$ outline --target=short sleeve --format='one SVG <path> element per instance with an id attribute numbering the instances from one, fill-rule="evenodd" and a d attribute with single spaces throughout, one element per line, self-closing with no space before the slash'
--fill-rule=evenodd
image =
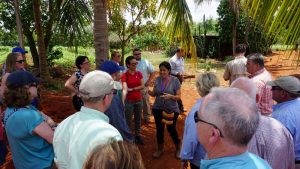
<path id="1" fill-rule="evenodd" d="M 122 82 L 127 82 L 126 79 L 127 81 L 126 77 L 126 73 L 128 72 L 126 72 L 122 74 L 121 79 Z"/>
<path id="2" fill-rule="evenodd" d="M 139 79 L 143 79 L 143 76 L 141 72 L 139 71 L 137 71 L 137 74 Z"/>
<path id="3" fill-rule="evenodd" d="M 21 137 L 21 138 L 25 136 L 27 132 L 27 134 L 33 135 L 33 133 L 32 131 L 40 124 L 44 121 L 44 120 L 40 113 L 34 110 L 30 109 L 26 109 L 22 110 L 18 110 L 21 112 L 15 112 L 17 113 L 13 120 L 14 123 L 16 127 L 19 126 L 25 126 L 23 127 L 19 127 L 19 131 L 15 133 L 16 135 L 16 137 Z M 24 133 L 25 135 L 23 135 Z"/>
<path id="4" fill-rule="evenodd" d="M 176 91 L 180 89 L 181 87 L 180 80 L 179 82 L 178 78 L 171 76 L 173 77 L 174 87 L 174 88 Z"/>
<path id="5" fill-rule="evenodd" d="M 147 60 L 146 61 L 147 69 L 149 73 L 153 73 L 154 72 L 154 68 L 152 64 Z"/>

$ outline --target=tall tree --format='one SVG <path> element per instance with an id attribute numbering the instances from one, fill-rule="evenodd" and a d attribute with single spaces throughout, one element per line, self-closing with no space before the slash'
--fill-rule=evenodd
<path id="1" fill-rule="evenodd" d="M 108 32 L 107 13 L 107 0 L 94 0 L 94 43 L 96 58 L 96 65 L 97 67 L 102 64 L 106 59 L 107 61 L 109 51 Z"/>
<path id="2" fill-rule="evenodd" d="M 124 62 L 125 48 L 129 41 L 137 34 L 147 27 L 142 27 L 143 21 L 144 21 L 151 18 L 151 17 L 155 15 L 155 11 L 157 0 L 132 0 L 123 2 L 120 6 L 120 4 L 119 0 L 111 0 L 108 9 L 109 23 L 109 29 L 117 34 L 119 39 L 121 43 L 122 55 L 121 62 L 122 66 Z M 126 20 L 125 17 L 126 14 L 129 14 L 126 16 L 131 18 L 130 20 Z M 148 23 L 143 23 L 146 24 Z"/>
<path id="3" fill-rule="evenodd" d="M 50 74 L 48 68 L 46 56 L 46 51 L 44 37 L 42 24 L 41 15 L 40 4 L 40 0 L 33 0 L 33 10 L 35 22 L 35 26 L 37 37 L 38 46 L 39 58 L 39 69 L 40 77 L 46 79 L 50 79 Z"/>
<path id="4" fill-rule="evenodd" d="M 24 48 L 24 43 L 23 34 L 22 25 L 20 13 L 19 4 L 19 0 L 14 0 L 15 15 L 16 17 L 16 25 L 18 34 L 19 44 L 20 47 Z"/>

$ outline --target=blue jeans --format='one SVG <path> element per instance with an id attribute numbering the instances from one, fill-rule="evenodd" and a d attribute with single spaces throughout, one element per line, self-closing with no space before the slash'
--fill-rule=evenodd
<path id="1" fill-rule="evenodd" d="M 141 101 L 131 102 L 125 101 L 125 116 L 127 123 L 127 125 L 131 128 L 132 115 L 134 115 L 135 134 L 135 136 L 140 136 L 141 130 L 141 117 L 143 104 L 142 99 Z"/>

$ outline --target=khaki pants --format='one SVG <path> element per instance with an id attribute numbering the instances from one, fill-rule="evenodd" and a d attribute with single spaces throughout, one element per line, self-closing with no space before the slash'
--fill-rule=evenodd
<path id="1" fill-rule="evenodd" d="M 144 119 L 146 122 L 150 122 L 150 119 L 151 113 L 149 99 L 148 88 L 146 87 L 142 90 L 141 91 L 142 95 L 143 107 L 143 115 Z"/>

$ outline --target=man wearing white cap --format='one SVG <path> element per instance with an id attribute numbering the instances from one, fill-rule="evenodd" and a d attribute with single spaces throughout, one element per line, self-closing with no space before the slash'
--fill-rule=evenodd
<path id="1" fill-rule="evenodd" d="M 300 81 L 296 77 L 290 76 L 284 76 L 272 81 L 267 82 L 267 86 L 268 85 L 272 86 L 272 98 L 278 103 L 273 106 L 273 110 L 272 117 L 279 121 L 288 129 L 292 136 L 294 141 L 295 151 L 295 157 L 296 169 L 300 169 L 300 98 L 299 100 L 300 92 Z"/>
<path id="2" fill-rule="evenodd" d="M 85 160 L 87 157 L 88 153 L 92 151 L 94 147 L 100 144 L 104 144 L 110 140 L 122 140 L 122 137 L 116 128 L 109 124 L 109 118 L 102 112 L 105 112 L 111 104 L 115 87 L 115 82 L 109 74 L 102 71 L 95 70 L 85 75 L 79 87 L 79 93 L 84 103 L 84 105 L 80 111 L 70 116 L 59 124 L 55 131 L 53 144 L 55 155 L 55 162 L 58 168 L 63 169 L 81 169 Z"/>

